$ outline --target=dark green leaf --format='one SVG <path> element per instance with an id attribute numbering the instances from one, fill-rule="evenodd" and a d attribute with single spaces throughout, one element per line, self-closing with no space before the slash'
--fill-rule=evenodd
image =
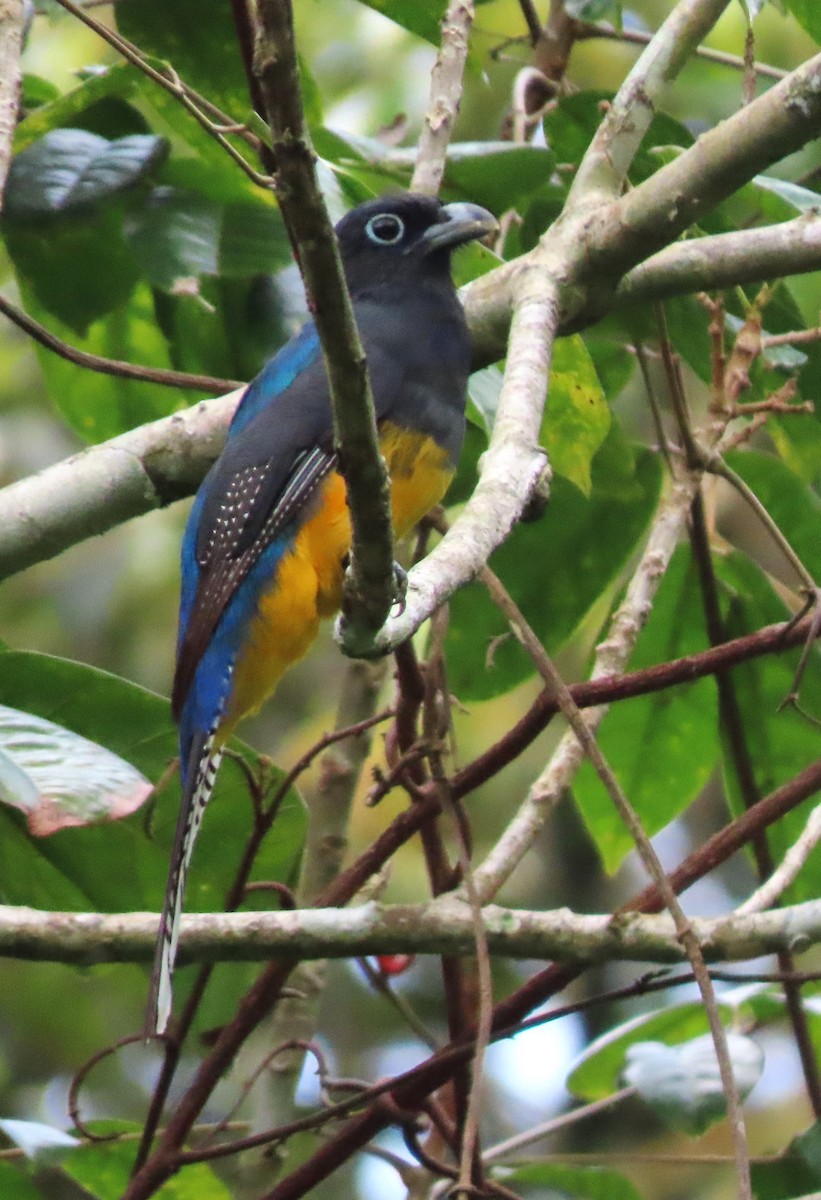
<path id="1" fill-rule="evenodd" d="M 380 13 L 410 32 L 438 46 L 441 35 L 441 22 L 446 9 L 446 0 L 362 0 L 371 8 Z"/>
<path id="2" fill-rule="evenodd" d="M 89 442 L 102 441 L 153 419 L 168 415 L 179 407 L 179 394 L 174 389 L 86 370 L 49 351 L 37 347 L 37 353 L 51 398 L 65 419 L 80 437 Z M 23 288 L 26 310 L 33 316 L 45 321 L 54 333 L 78 348 L 107 357 L 153 366 L 171 366 L 167 344 L 155 322 L 152 298 L 148 288 L 141 285 L 135 290 L 128 302 L 95 322 L 83 337 L 49 319 L 28 289 Z M 192 401 L 198 393 L 187 393 L 187 398 Z"/>
<path id="3" fill-rule="evenodd" d="M 821 43 L 821 12 L 815 0 L 785 0 L 786 6 L 800 24 L 814 39 L 817 43 Z"/>
<path id="4" fill-rule="evenodd" d="M 236 120 L 243 119 L 250 108 L 248 86 L 230 6 L 221 4 L 208 6 L 207 20 L 203 20 L 203 9 L 198 0 L 177 0 L 168 4 L 158 4 L 153 0 L 119 0 L 114 13 L 118 30 L 144 52 L 172 65 L 182 80 Z"/>
<path id="5" fill-rule="evenodd" d="M 133 96 L 146 79 L 137 68 L 125 63 L 121 63 L 107 68 L 63 95 L 57 95 L 48 103 L 42 105 L 24 119 L 18 126 L 15 133 L 14 147 L 15 153 L 19 153 L 39 140 L 50 131 L 69 126 L 83 127 L 82 114 L 103 101 L 117 98 L 124 100 Z"/>
<path id="6" fill-rule="evenodd" d="M 719 756 L 716 695 L 713 680 L 705 679 L 657 693 L 626 700 L 612 706 L 600 729 L 599 742 L 629 800 L 641 818 L 644 829 L 651 836 L 685 810 L 697 797 L 714 769 Z M 683 549 L 677 553 L 659 589 L 646 627 L 642 632 L 630 664 L 631 669 L 639 669 L 705 648 L 701 599 L 689 552 Z M 634 844 L 594 770 L 585 762 L 576 781 L 575 796 L 608 872 L 615 871 Z"/>
<path id="7" fill-rule="evenodd" d="M 782 462 L 770 456 L 748 451 L 732 453 L 727 456 L 728 465 L 744 480 L 772 518 L 811 576 L 821 581 L 821 540 L 818 535 L 821 518 L 821 502 L 815 492 L 805 484 Z M 774 544 L 766 556 L 766 562 L 773 561 L 782 574 L 796 587 L 800 585 L 787 561 L 782 557 Z"/>
<path id="8" fill-rule="evenodd" d="M 50 81 L 34 74 L 27 74 L 23 77 L 21 89 L 21 109 L 23 113 L 29 113 L 33 110 L 42 106 L 53 102 L 59 98 L 60 94 L 59 89 Z"/>
<path id="9" fill-rule="evenodd" d="M 731 674 L 741 718 L 744 742 L 758 796 L 763 796 L 791 778 L 818 757 L 818 729 L 792 707 L 779 707 L 790 692 L 799 651 L 788 654 L 774 655 L 740 664 Z M 760 570 L 743 555 L 736 553 L 715 558 L 715 570 L 721 582 L 726 611 L 725 626 L 728 637 L 742 636 L 764 625 L 784 620 L 789 614 Z M 814 802 L 809 799 L 769 829 L 766 835 L 775 861 L 779 861 L 801 832 Z M 812 651 L 800 686 L 800 705 L 817 719 L 821 714 L 821 657 L 816 646 Z M 789 904 L 817 897 L 821 883 L 821 849 L 815 849 L 788 893 Z M 725 787 L 734 812 L 743 811 L 745 804 L 738 785 L 734 758 L 729 742 L 725 747 Z"/>
<path id="10" fill-rule="evenodd" d="M 557 105 L 549 111 L 544 120 L 545 137 L 559 164 L 578 164 L 601 123 L 602 104 L 612 99 L 611 93 L 588 91 L 562 97 Z M 630 172 L 631 181 L 638 182 L 658 170 L 662 163 L 658 155 L 653 153 L 654 147 L 669 146 L 687 148 L 694 142 L 692 135 L 683 124 L 663 113 L 656 113 L 644 137 Z"/>
<path id="11" fill-rule="evenodd" d="M 482 205 L 499 214 L 518 205 L 523 198 L 548 184 L 551 178 L 555 162 L 553 154 L 545 147 L 517 146 L 510 143 L 453 143 L 449 148 L 443 185 L 444 199 L 467 199 Z"/>
<path id="12" fill-rule="evenodd" d="M 82 129 L 55 129 L 15 156 L 10 169 L 5 194 L 5 219 L 17 221 L 66 213 L 77 213 L 99 205 L 135 184 L 153 170 L 167 153 L 167 142 L 157 136 L 136 134 L 111 141 Z"/>
<path id="13" fill-rule="evenodd" d="M 143 270 L 154 285 L 169 290 L 182 277 L 217 274 L 219 237 L 222 212 L 221 206 L 205 197 L 168 188 L 157 188 L 149 197 L 145 206 L 126 222 L 126 234 L 132 249 Z"/>
<path id="14" fill-rule="evenodd" d="M 126 225 L 126 234 L 144 272 L 156 286 L 169 290 L 177 279 L 191 276 L 218 275 L 229 278 L 251 277 L 280 269 L 291 261 L 290 246 L 278 209 L 266 203 L 230 203 L 225 205 L 198 193 L 170 188 L 158 188 L 152 193 L 144 207 L 129 216 Z"/>
<path id="15" fill-rule="evenodd" d="M 107 208 L 82 217 L 72 216 L 41 224 L 21 224 L 6 222 L 4 226 L 5 243 L 20 281 L 21 290 L 28 303 L 27 291 L 31 292 L 32 304 L 26 304 L 32 316 L 39 317 L 38 311 L 55 316 L 72 331 L 85 336 L 92 323 L 126 304 L 139 279 L 138 265 L 123 236 L 122 215 L 114 208 Z"/>

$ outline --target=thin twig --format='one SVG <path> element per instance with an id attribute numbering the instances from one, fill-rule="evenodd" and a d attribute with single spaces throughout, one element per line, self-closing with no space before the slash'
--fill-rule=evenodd
<path id="1" fill-rule="evenodd" d="M 644 867 L 657 889 L 674 922 L 677 935 L 685 949 L 701 994 L 716 1052 L 735 1147 L 740 1197 L 744 1200 L 752 1199 L 746 1132 L 739 1093 L 735 1080 L 724 1027 L 721 1020 L 714 991 L 700 945 L 635 810 L 624 793 L 585 719 L 573 700 L 569 689 L 522 614 L 496 576 L 486 567 L 481 575 L 495 603 L 501 608 L 546 685 L 555 695 L 565 718 L 600 778 L 623 823 L 629 831 Z"/>
<path id="2" fill-rule="evenodd" d="M 781 862 L 773 872 L 735 911 L 739 914 L 760 912 L 771 908 L 778 903 L 786 890 L 794 883 L 813 851 L 821 840 L 821 804 L 813 809 L 800 835 L 785 853 Z"/>
<path id="3" fill-rule="evenodd" d="M 609 1110 L 635 1095 L 635 1087 L 622 1088 L 599 1100 L 587 1103 L 495 1144 L 484 1153 L 483 1158 L 486 1164 L 507 1158 L 518 1151 L 534 1143 L 564 1130 L 579 1122 Z M 551 1159 L 555 1156 L 551 1151 Z"/>
<path id="4" fill-rule="evenodd" d="M 221 147 L 254 183 L 269 191 L 272 185 L 272 178 L 257 171 L 236 149 L 224 134 L 223 129 L 242 136 L 257 150 L 260 140 L 242 125 L 218 110 L 184 83 L 170 65 L 162 71 L 155 69 L 138 48 L 114 30 L 100 22 L 72 0 L 57 0 L 60 5 L 97 34 L 123 57 L 159 86 L 171 94 Z M 207 115 L 205 109 L 210 110 L 211 116 Z"/>
<path id="5" fill-rule="evenodd" d="M 654 34 L 640 30 L 623 28 L 619 30 L 605 25 L 597 25 L 581 22 L 577 35 L 578 40 L 601 39 L 608 39 L 630 44 L 645 46 L 649 44 Z M 697 57 L 741 71 L 745 70 L 746 65 L 743 57 L 706 46 L 698 46 L 694 52 Z M 782 79 L 787 72 L 766 63 L 754 61 L 751 67 L 757 75 L 777 80 Z"/>
<path id="6" fill-rule="evenodd" d="M 0 296 L 0 312 L 25 332 L 36 342 L 64 359 L 81 367 L 99 373 L 177 388 L 204 391 L 212 395 L 220 395 L 246 386 L 243 382 L 161 368 L 142 366 L 108 358 L 80 350 L 69 345 L 27 314 Z"/>

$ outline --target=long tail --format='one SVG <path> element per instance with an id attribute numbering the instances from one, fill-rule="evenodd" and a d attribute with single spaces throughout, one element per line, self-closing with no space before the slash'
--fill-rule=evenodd
<path id="1" fill-rule="evenodd" d="M 176 830 L 153 964 L 146 1022 L 147 1035 L 164 1033 L 171 1014 L 173 999 L 173 973 L 179 936 L 179 929 L 187 875 L 193 849 L 202 821 L 203 815 L 213 791 L 222 750 L 214 747 L 215 734 L 195 734 L 189 761 L 189 768 L 185 773 L 182 800 Z"/>

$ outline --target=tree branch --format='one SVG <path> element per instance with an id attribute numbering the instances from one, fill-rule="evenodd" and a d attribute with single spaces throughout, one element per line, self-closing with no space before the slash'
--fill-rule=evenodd
<path id="1" fill-rule="evenodd" d="M 88 449 L 5 488 L 0 495 L 0 533 L 0 578 L 49 558 L 73 544 L 103 532 L 127 520 L 191 494 L 221 450 L 229 420 L 242 394 L 238 391 L 143 426 L 103 444 Z"/>
<path id="2" fill-rule="evenodd" d="M 315 175 L 314 154 L 303 114 L 290 0 L 260 0 L 256 7 L 257 27 L 254 64 L 272 131 L 277 197 L 299 261 L 322 347 L 333 406 L 335 443 L 340 453 L 340 467 L 346 481 L 352 525 L 351 563 L 346 578 L 344 607 L 349 624 L 368 636 L 381 626 L 395 599 L 390 493 L 385 465 L 379 452 L 377 430 L 364 352 L 345 283 L 339 250 Z"/>
<path id="3" fill-rule="evenodd" d="M 229 962 L 265 962 L 277 954 L 306 959 L 342 958 L 391 953 L 467 955 L 475 950 L 475 928 L 468 904 L 449 894 L 420 905 L 372 903 L 342 909 L 314 908 L 277 912 L 206 913 L 182 915 L 179 964 Z M 510 958 L 555 961 L 581 965 L 613 960 L 666 963 L 687 961 L 669 914 L 576 914 L 565 908 L 542 912 L 487 905 L 480 909 L 491 953 Z M 0 949 L 5 957 L 29 961 L 45 961 L 85 967 L 103 963 L 149 963 L 156 935 L 157 914 L 136 913 L 114 914 L 47 912 L 19 906 L 0 906 Z M 705 957 L 712 962 L 742 961 L 787 948 L 802 952 L 821 942 L 821 900 L 763 912 L 738 912 L 715 918 L 690 918 Z"/>
<path id="4" fill-rule="evenodd" d="M 453 126 L 461 103 L 463 74 L 468 52 L 468 40 L 474 17 L 474 6 L 472 0 L 450 0 L 442 24 L 441 42 L 431 77 L 430 98 L 420 139 L 410 190 L 430 195 L 437 195 L 444 175 L 447 149 Z"/>
<path id="5" fill-rule="evenodd" d="M 21 76 L 20 60 L 25 25 L 23 0 L 0 0 L 0 212 L 2 212 L 4 188 L 11 160 L 14 131 L 17 125 Z"/>
<path id="6" fill-rule="evenodd" d="M 636 153 L 655 113 L 655 101 L 660 91 L 675 78 L 727 6 L 729 0 L 681 0 L 656 32 L 620 87 L 582 161 L 572 186 L 568 201 L 569 206 L 619 195 Z"/>
<path id="7" fill-rule="evenodd" d="M 214 393 L 219 395 L 245 386 L 242 382 L 222 379 L 214 376 L 194 374 L 169 369 L 137 365 L 120 360 L 112 359 L 77 349 L 56 336 L 41 324 L 0 296 L 0 312 L 30 336 L 35 342 L 66 360 L 85 369 L 112 376 L 133 379 L 181 389 L 200 390 Z"/>
<path id="8" fill-rule="evenodd" d="M 811 210 L 792 220 L 775 225 L 681 241 L 665 248 L 631 270 L 618 284 L 616 298 L 639 301 L 662 299 L 704 291 L 715 291 L 821 269 L 821 217 L 818 212 Z"/>

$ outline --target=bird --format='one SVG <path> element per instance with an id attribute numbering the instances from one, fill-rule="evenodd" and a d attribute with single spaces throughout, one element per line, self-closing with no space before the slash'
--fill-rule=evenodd
<path id="1" fill-rule="evenodd" d="M 330 394 L 316 326 L 310 319 L 249 384 L 234 414 L 223 450 L 197 491 L 182 540 L 180 610 L 171 710 L 178 727 L 182 795 L 156 946 L 146 1025 L 148 1033 L 166 1031 L 173 1005 L 173 975 L 187 872 L 205 810 L 212 794 L 224 744 L 242 718 L 259 710 L 286 670 L 308 652 L 322 619 L 338 611 L 352 534 L 344 484 L 334 444 Z M 368 366 L 380 446 L 391 483 L 391 510 L 395 537 L 403 537 L 443 497 L 457 464 L 465 428 L 466 391 L 471 351 L 466 319 L 451 276 L 451 253 L 456 247 L 496 231 L 497 221 L 479 205 L 405 193 L 370 200 L 349 211 L 335 226 L 342 264 Z"/>

